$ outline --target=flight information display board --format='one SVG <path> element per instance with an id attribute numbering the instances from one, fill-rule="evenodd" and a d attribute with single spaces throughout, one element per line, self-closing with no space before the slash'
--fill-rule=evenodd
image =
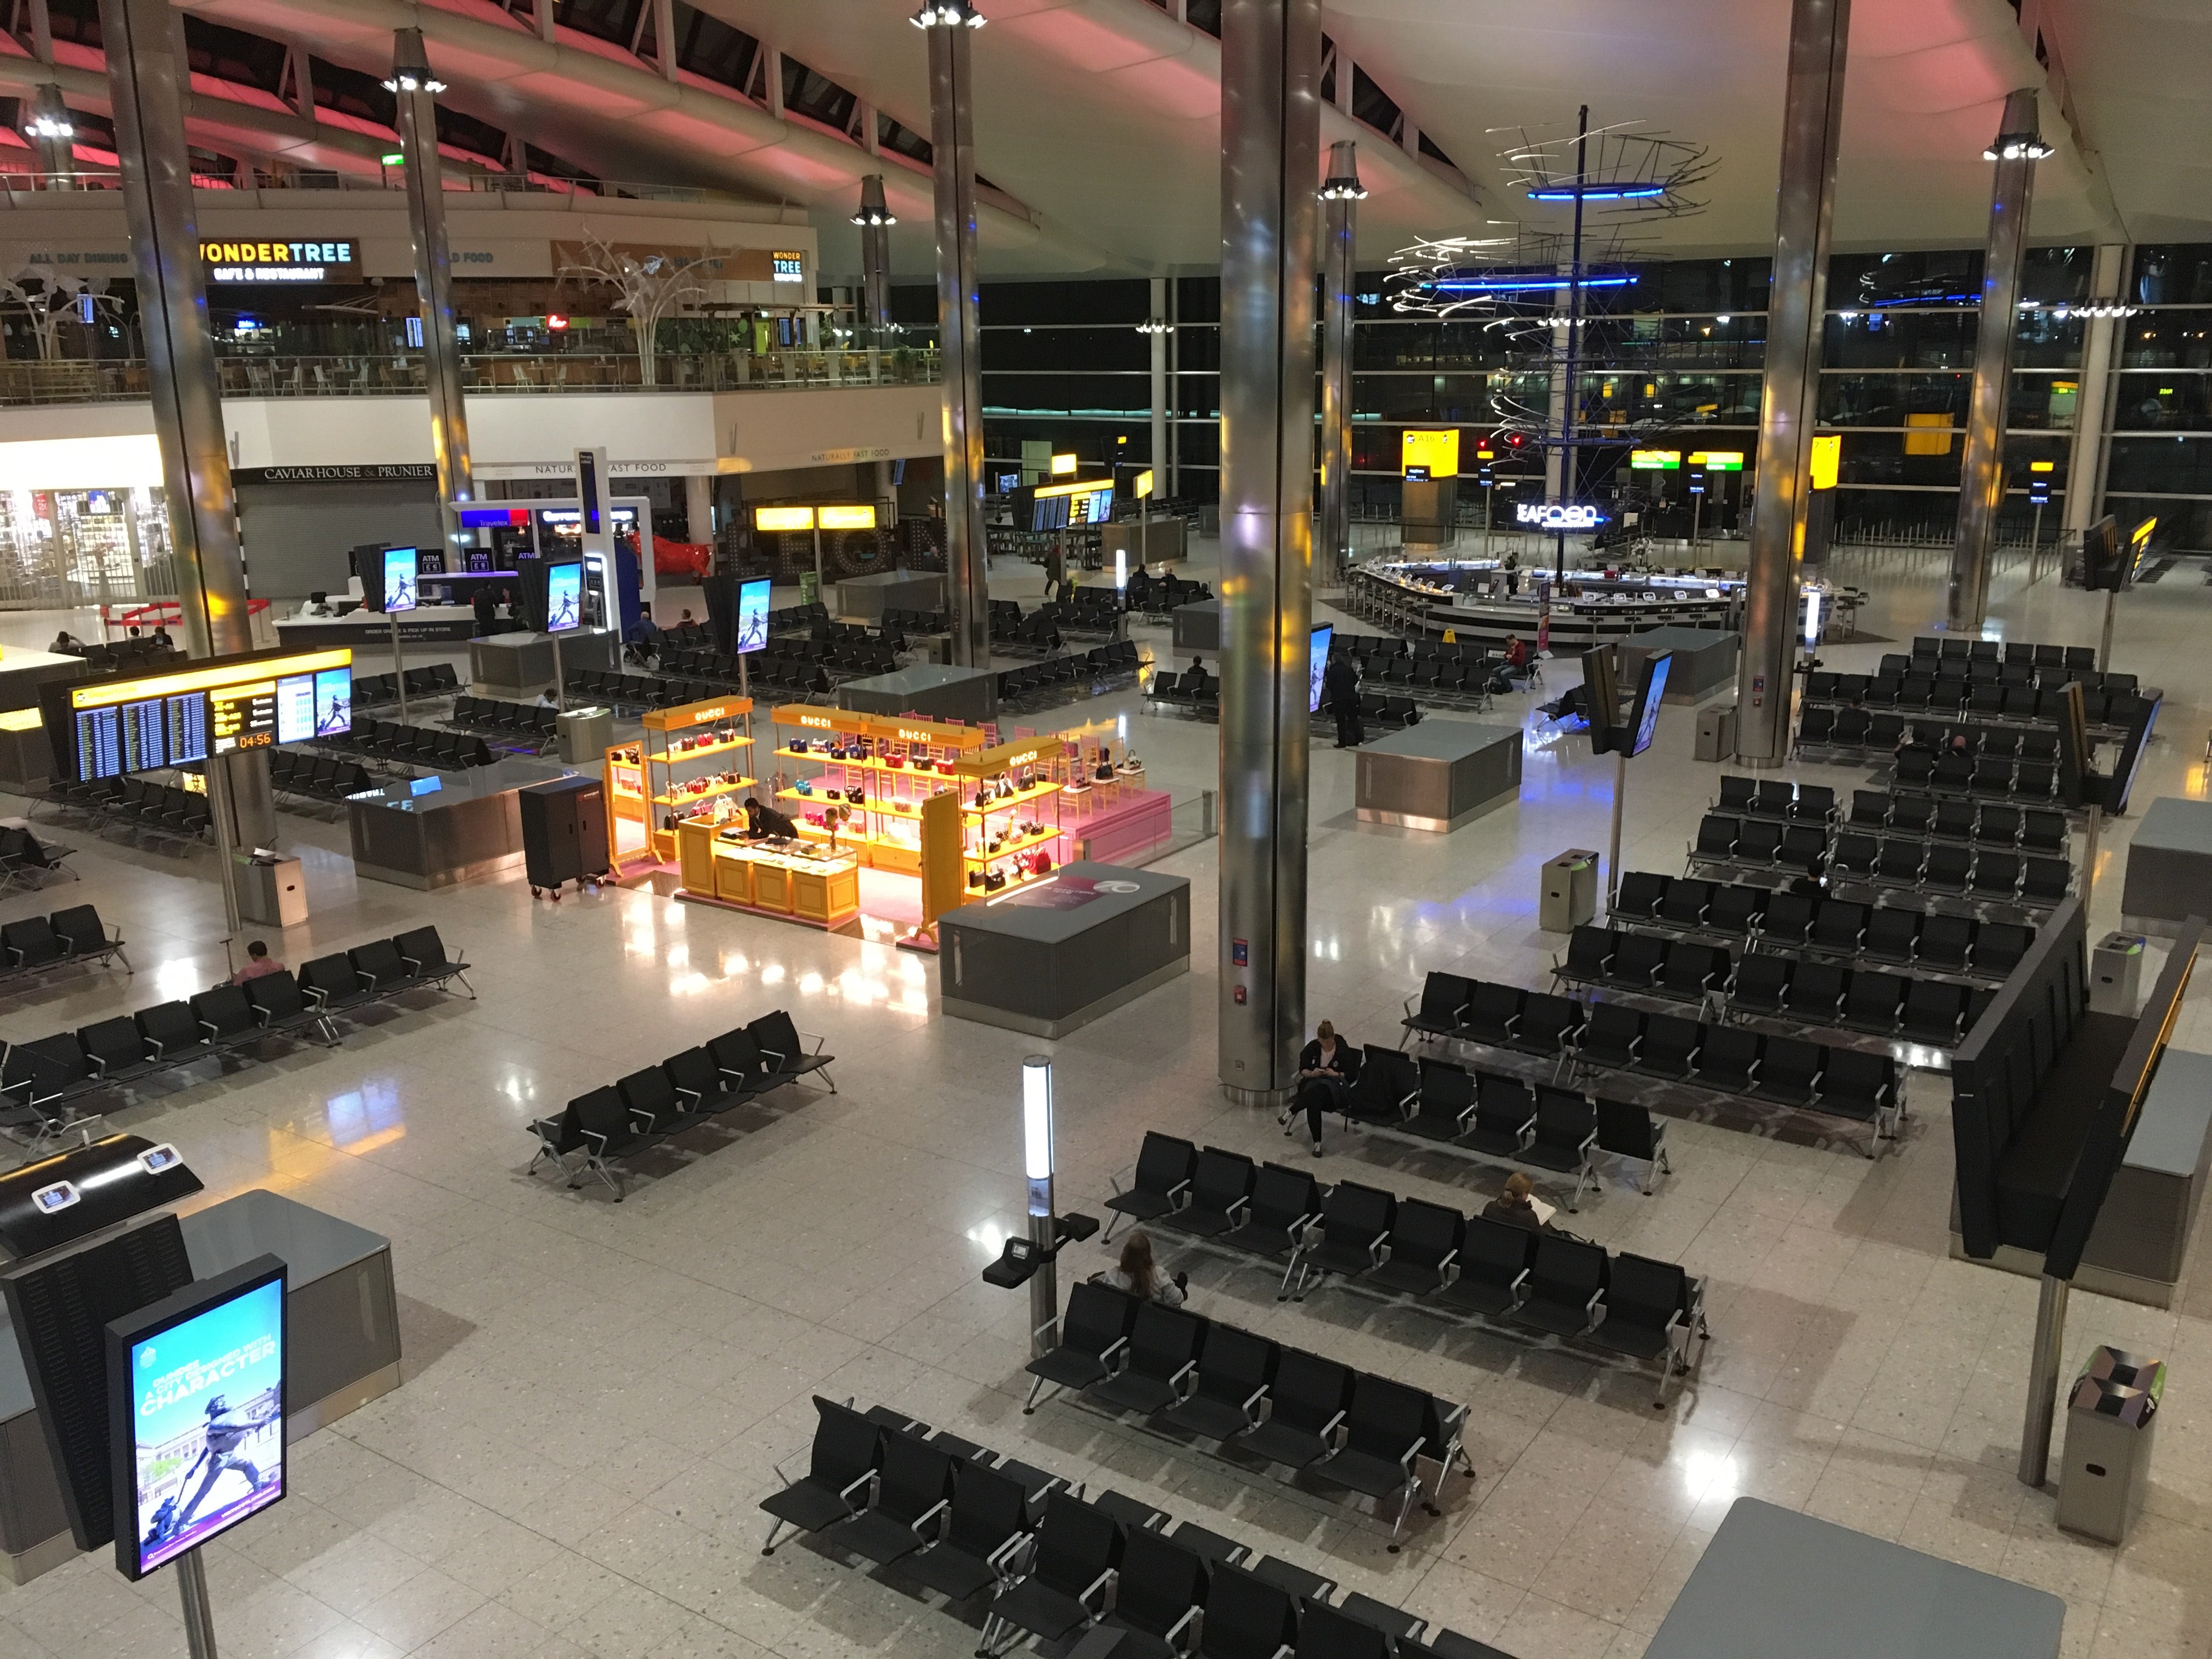
<path id="1" fill-rule="evenodd" d="M 207 661 L 173 672 L 133 678 L 58 683 L 41 689 L 41 700 L 60 775 L 82 782 L 199 763 L 214 754 L 344 734 L 352 729 L 351 650 L 337 648 L 314 652 L 270 652 Z"/>
<path id="2" fill-rule="evenodd" d="M 1036 532 L 1111 522 L 1115 488 L 1109 479 L 1074 483 L 1040 486 L 1035 491 L 1029 528 Z"/>

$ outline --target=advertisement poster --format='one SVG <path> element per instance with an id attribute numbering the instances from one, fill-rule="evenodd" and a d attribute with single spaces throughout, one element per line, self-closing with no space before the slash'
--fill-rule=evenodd
<path id="1" fill-rule="evenodd" d="M 1671 662 L 1671 653 L 1659 655 L 1652 659 L 1647 671 L 1649 684 L 1643 703 L 1638 711 L 1638 724 L 1631 751 L 1632 756 L 1640 756 L 1650 748 L 1656 734 L 1656 727 L 1664 695 Z"/>
<path id="2" fill-rule="evenodd" d="M 555 633 L 576 629 L 581 623 L 582 564 L 575 561 L 550 563 L 547 568 L 547 632 Z"/>
<path id="3" fill-rule="evenodd" d="M 1309 714 L 1317 713 L 1320 708 L 1333 634 L 1333 624 L 1321 624 L 1311 628 L 1310 641 L 1310 665 Z"/>
<path id="4" fill-rule="evenodd" d="M 417 580 L 418 571 L 416 550 L 412 547 L 386 549 L 383 554 L 384 610 L 387 614 L 408 611 L 416 608 L 418 602 Z"/>
<path id="5" fill-rule="evenodd" d="M 770 585 L 769 579 L 759 579 L 739 583 L 735 649 L 737 653 L 746 653 L 763 648 L 768 640 Z"/>
<path id="6" fill-rule="evenodd" d="M 151 1571 L 283 1497 L 285 1444 L 282 1400 L 284 1283 L 279 1279 L 258 1285 L 131 1346 L 129 1385 L 135 1444 L 137 1531 L 141 1572 Z"/>

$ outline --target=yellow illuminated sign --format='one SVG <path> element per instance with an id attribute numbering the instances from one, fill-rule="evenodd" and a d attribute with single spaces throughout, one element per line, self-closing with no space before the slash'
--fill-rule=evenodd
<path id="1" fill-rule="evenodd" d="M 1137 474 L 1133 487 L 1133 494 L 1139 499 L 1149 497 L 1153 494 L 1155 485 L 1155 475 L 1152 470 L 1147 469 Z"/>
<path id="2" fill-rule="evenodd" d="M 1077 455 L 1071 453 L 1055 453 L 1050 457 L 1050 471 L 1054 477 L 1068 477 L 1073 475 L 1078 470 L 1079 463 Z"/>
<path id="3" fill-rule="evenodd" d="M 2130 533 L 2130 545 L 2139 553 L 2148 544 L 2158 525 L 2159 520 L 2154 516 L 2142 520 Z"/>
<path id="4" fill-rule="evenodd" d="M 1715 451 L 1692 452 L 1687 458 L 1688 465 L 1717 471 L 1740 471 L 1743 469 L 1744 452 Z"/>
<path id="5" fill-rule="evenodd" d="M 1810 460 L 1810 483 L 1813 489 L 1827 489 L 1836 488 L 1839 473 L 1841 434 L 1815 435 L 1812 441 Z"/>
<path id="6" fill-rule="evenodd" d="M 1952 453 L 1953 434 L 1953 416 L 1948 412 L 1907 413 L 1905 419 L 1906 428 L 1903 448 L 1905 455 L 1948 455 Z"/>
<path id="7" fill-rule="evenodd" d="M 1635 449 L 1631 451 L 1630 464 L 1632 470 L 1679 470 L 1682 461 L 1682 451 L 1665 449 Z"/>
<path id="8" fill-rule="evenodd" d="M 76 688 L 70 692 L 71 709 L 99 708 L 203 690 L 217 691 L 273 682 L 276 679 L 352 666 L 351 648 L 341 647 L 252 661 L 209 666 Z"/>
<path id="9" fill-rule="evenodd" d="M 825 506 L 817 508 L 817 519 L 820 528 L 826 530 L 868 530 L 877 527 L 877 509 L 872 504 Z"/>
<path id="10" fill-rule="evenodd" d="M 764 532 L 811 530 L 815 525 L 814 509 L 811 507 L 763 507 L 756 508 L 755 523 L 757 530 Z"/>
<path id="11" fill-rule="evenodd" d="M 1035 493 L 1039 499 L 1111 491 L 1113 485 L 1110 480 L 1091 480 L 1062 484 L 1042 485 L 1037 487 Z"/>
<path id="12" fill-rule="evenodd" d="M 1413 477 L 1419 468 L 1419 476 L 1433 480 L 1457 477 L 1459 469 L 1459 432 L 1455 428 L 1439 430 L 1407 428 L 1401 434 L 1401 477 Z"/>
<path id="13" fill-rule="evenodd" d="M 2030 473 L 2045 474 L 2055 472 L 2055 461 L 2041 460 L 2029 462 Z"/>

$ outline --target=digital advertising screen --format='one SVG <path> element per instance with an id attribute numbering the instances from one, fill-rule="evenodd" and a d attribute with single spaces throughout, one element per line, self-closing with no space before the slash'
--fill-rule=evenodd
<path id="1" fill-rule="evenodd" d="M 1641 756 L 1650 745 L 1656 734 L 1656 728 L 1671 663 L 1671 653 L 1662 653 L 1647 659 L 1631 756 Z"/>
<path id="2" fill-rule="evenodd" d="M 351 730 L 351 651 L 339 648 L 313 652 L 269 651 L 195 663 L 190 666 L 126 679 L 102 677 L 83 681 L 51 683 L 40 690 L 42 717 L 54 750 L 58 775 L 84 781 L 203 763 L 210 755 Z"/>
<path id="3" fill-rule="evenodd" d="M 418 566 L 416 551 L 412 546 L 403 548 L 387 548 L 382 553 L 384 611 L 388 613 L 408 611 L 418 607 L 417 573 Z"/>
<path id="4" fill-rule="evenodd" d="M 285 1496 L 286 1268 L 276 1257 L 265 1255 L 227 1273 L 199 1281 L 106 1328 L 117 1564 L 126 1577 L 136 1580 L 276 1503 Z"/>
<path id="5" fill-rule="evenodd" d="M 582 605 L 582 566 L 580 562 L 556 562 L 549 564 L 546 571 L 547 590 L 547 632 L 568 631 L 580 626 Z"/>
<path id="6" fill-rule="evenodd" d="M 771 582 L 767 578 L 740 582 L 737 611 L 735 651 L 740 654 L 762 649 L 767 643 Z"/>
<path id="7" fill-rule="evenodd" d="M 278 680 L 266 678 L 212 690 L 208 694 L 209 720 L 212 750 L 215 754 L 272 746 L 278 738 Z"/>
<path id="8" fill-rule="evenodd" d="M 352 676 L 349 670 L 327 670 L 314 673 L 284 676 L 276 682 L 276 743 L 290 744 L 351 732 Z"/>
<path id="9" fill-rule="evenodd" d="M 1323 684 L 1333 635 L 1333 624 L 1322 624 L 1312 627 L 1310 641 L 1310 685 L 1309 714 L 1318 713 L 1323 692 Z"/>

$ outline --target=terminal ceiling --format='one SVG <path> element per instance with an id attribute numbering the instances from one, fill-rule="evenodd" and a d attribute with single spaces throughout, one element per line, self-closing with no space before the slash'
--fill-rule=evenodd
<path id="1" fill-rule="evenodd" d="M 2041 169 L 2032 234 L 2039 240 L 2212 239 L 2212 10 L 2195 0 L 1856 0 L 1835 225 L 1839 247 L 1965 246 L 1985 231 L 1990 169 L 1982 158 L 2008 89 L 2032 85 L 2045 92 L 2044 135 L 2058 151 Z M 1325 111 L 1323 139 L 1357 138 L 1370 198 L 1363 208 L 1362 258 L 1372 262 L 1416 235 L 1498 234 L 1521 222 L 1556 226 L 1510 187 L 1497 155 L 1522 130 L 1569 131 L 1580 102 L 1598 123 L 1636 122 L 1709 147 L 1717 161 L 1703 213 L 1660 226 L 1657 244 L 1679 251 L 1746 252 L 1770 247 L 1790 9 L 1782 0 L 1680 0 L 1643 8 L 1599 0 L 1328 0 L 1323 28 L 1455 165 L 1408 153 L 1343 112 Z M 1219 43 L 1148 0 L 980 0 L 991 22 L 974 36 L 978 168 L 991 183 L 981 230 L 986 275 L 1133 275 L 1210 269 L 1218 258 Z M 806 206 L 823 234 L 823 267 L 832 277 L 857 265 L 857 240 L 846 222 L 863 173 L 882 171 L 896 215 L 892 258 L 901 276 L 922 276 L 933 265 L 929 179 L 915 165 L 689 75 L 672 84 L 647 58 L 562 27 L 551 42 L 490 0 L 193 0 L 196 14 L 301 43 L 333 61 L 384 72 L 394 27 L 422 26 L 451 102 L 611 178 L 700 185 Z M 697 8 L 804 62 L 916 133 L 929 132 L 925 40 L 905 0 L 697 0 Z"/>

